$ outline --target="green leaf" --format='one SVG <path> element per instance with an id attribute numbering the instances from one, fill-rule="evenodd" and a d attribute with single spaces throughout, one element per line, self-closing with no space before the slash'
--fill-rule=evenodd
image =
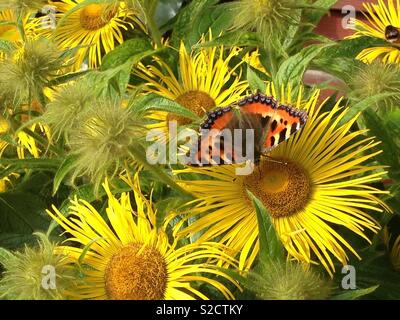
<path id="1" fill-rule="evenodd" d="M 312 9 L 312 8 L 304 10 L 304 15 L 307 21 L 315 25 L 317 25 L 322 18 L 329 10 L 334 4 L 338 2 L 337 0 L 318 0 L 313 3 L 313 7 L 316 9 Z"/>
<path id="2" fill-rule="evenodd" d="M 157 215 L 156 218 L 156 224 L 157 228 L 159 228 L 163 225 L 165 221 L 165 217 L 172 211 L 177 209 L 178 208 L 183 206 L 187 201 L 187 199 L 179 197 L 173 196 L 175 197 L 169 197 L 159 201 L 156 204 Z"/>
<path id="3" fill-rule="evenodd" d="M 32 234 L 25 234 L 5 233 L 1 233 L 0 236 L 0 247 L 6 248 L 10 250 L 15 250 L 19 249 L 25 245 L 35 244 L 36 240 L 35 236 Z M 1 257 L 1 252 L 0 255 L 0 262 L 3 257 Z"/>
<path id="4" fill-rule="evenodd" d="M 134 65 L 146 57 L 153 55 L 158 51 L 154 50 L 151 44 L 147 39 L 139 38 L 134 39 L 130 39 L 118 46 L 104 57 L 102 61 L 101 70 L 103 71 L 114 68 L 117 68 L 129 61 Z"/>
<path id="5" fill-rule="evenodd" d="M 275 82 L 278 89 L 283 85 L 290 83 L 295 86 L 302 82 L 302 78 L 310 63 L 323 51 L 329 47 L 333 46 L 335 43 L 329 43 L 327 44 L 314 44 L 309 46 L 305 48 L 295 55 L 283 62 L 278 71 L 275 78 Z"/>
<path id="6" fill-rule="evenodd" d="M 348 290 L 344 293 L 337 295 L 331 298 L 331 300 L 355 300 L 362 297 L 372 293 L 373 292 L 380 286 L 378 285 L 363 289 Z"/>
<path id="7" fill-rule="evenodd" d="M 131 62 L 127 61 L 126 63 L 121 65 L 118 67 L 108 69 L 104 71 L 94 71 L 87 74 L 86 79 L 89 83 L 93 83 L 93 89 L 94 95 L 100 96 L 109 94 L 107 95 L 115 96 L 115 94 L 121 95 L 125 93 L 127 87 L 132 66 Z"/>
<path id="8" fill-rule="evenodd" d="M 63 75 L 55 78 L 46 83 L 46 86 L 49 87 L 54 87 L 62 84 L 67 83 L 78 78 L 83 76 L 93 71 L 89 70 L 85 70 L 87 71 L 82 71 L 66 74 L 68 75 Z"/>
<path id="9" fill-rule="evenodd" d="M 49 222 L 49 220 L 45 217 L 44 213 L 47 206 L 39 197 L 33 194 L 24 192 L 14 192 L 10 193 L 4 193 L 0 194 L 0 233 L 5 233 L 26 234 L 31 235 L 33 232 L 41 230 L 46 230 Z"/>
<path id="10" fill-rule="evenodd" d="M 376 137 L 382 143 L 377 147 L 384 152 L 376 156 L 376 158 L 381 164 L 390 166 L 389 176 L 392 174 L 396 175 L 399 173 L 400 163 L 399 150 L 397 145 L 395 141 L 396 137 L 393 136 L 391 131 L 384 124 L 384 123 L 376 113 L 370 110 L 365 110 L 363 114 L 363 119 L 367 127 L 370 131 L 370 135 Z"/>
<path id="11" fill-rule="evenodd" d="M 324 71 L 336 77 L 345 81 L 346 82 L 348 75 L 352 76 L 352 72 L 359 64 L 363 63 L 353 58 L 341 57 L 331 57 L 333 58 L 328 57 L 327 58 L 325 54 L 319 58 L 315 59 L 312 63 L 312 68 L 319 70 Z"/>
<path id="12" fill-rule="evenodd" d="M 1 247 L 0 248 L 0 263 L 4 263 L 4 261 L 7 261 L 13 257 L 13 255 L 10 251 L 5 249 Z M 1 244 L 1 239 L 0 242 Z"/>
<path id="13" fill-rule="evenodd" d="M 153 94 L 142 97 L 140 97 L 133 101 L 132 104 L 134 106 L 133 110 L 132 110 L 136 117 L 140 117 L 149 111 L 163 111 L 171 113 L 174 113 L 193 120 L 198 121 L 199 117 L 192 111 L 169 99 L 160 97 L 154 94 Z"/>
<path id="14" fill-rule="evenodd" d="M 231 10 L 228 10 L 227 4 L 221 4 L 215 5 L 205 6 L 203 11 L 200 12 L 199 16 L 194 24 L 195 28 L 192 29 L 193 33 L 189 39 L 195 43 L 204 34 L 206 34 L 210 31 L 213 36 L 216 36 L 226 32 L 230 28 L 232 24 L 232 20 L 235 18 L 232 14 Z"/>
<path id="15" fill-rule="evenodd" d="M 259 238 L 260 250 L 259 257 L 261 262 L 267 263 L 273 260 L 284 260 L 284 248 L 276 231 L 274 226 L 270 215 L 265 207 L 260 200 L 256 197 L 247 189 L 247 192 L 251 199 L 256 210 L 257 217 L 259 230 Z"/>
<path id="16" fill-rule="evenodd" d="M 103 77 L 103 80 L 93 80 L 102 83 L 106 87 L 111 90 L 110 94 L 113 94 L 113 91 L 120 95 L 124 94 L 129 83 L 132 67 L 145 58 L 154 55 L 161 50 L 154 50 L 151 44 L 148 40 L 140 38 L 135 38 L 126 41 L 107 54 L 102 61 L 101 69 L 102 73 L 98 74 L 96 78 Z"/>
<path id="17" fill-rule="evenodd" d="M 335 58 L 355 58 L 364 49 L 376 46 L 380 46 L 382 45 L 387 46 L 387 41 L 381 39 L 364 36 L 352 39 L 346 39 L 338 41 L 336 45 L 326 49 L 324 52 L 324 58 L 328 60 Z"/>
<path id="18" fill-rule="evenodd" d="M 240 274 L 236 271 L 231 269 L 219 268 L 218 268 L 220 271 L 226 274 L 236 281 L 241 285 L 247 288 L 251 288 L 255 286 L 254 285 L 253 281 L 244 276 Z"/>
<path id="19" fill-rule="evenodd" d="M 259 37 L 257 33 L 253 32 L 249 32 L 240 30 L 235 30 L 237 31 L 228 32 L 210 41 L 200 44 L 195 45 L 194 48 L 204 47 L 227 46 L 246 46 L 257 47 L 262 45 Z"/>
<path id="20" fill-rule="evenodd" d="M 0 179 L 6 177 L 12 173 L 23 173 L 27 170 L 38 171 L 48 171 L 55 172 L 61 163 L 61 159 L 48 159 L 44 158 L 40 159 L 36 159 L 32 158 L 33 159 L 0 159 L 0 165 L 5 166 L 0 173 Z"/>
<path id="21" fill-rule="evenodd" d="M 355 117 L 358 113 L 361 113 L 370 108 L 375 106 L 378 102 L 390 97 L 397 95 L 397 93 L 382 93 L 384 94 L 379 94 L 371 96 L 351 106 L 346 114 L 343 118 L 340 123 L 343 124 L 347 123 L 349 121 Z"/>
<path id="22" fill-rule="evenodd" d="M 265 82 L 261 79 L 258 76 L 251 68 L 252 67 L 248 66 L 247 71 L 247 80 L 251 89 L 251 90 L 255 91 L 258 90 L 263 93 L 267 92 L 266 91 L 267 86 Z"/>
<path id="23" fill-rule="evenodd" d="M 0 39 L 0 51 L 8 53 L 12 52 L 15 48 L 15 45 L 10 41 L 4 39 Z"/>
<path id="24" fill-rule="evenodd" d="M 66 177 L 74 168 L 75 166 L 75 162 L 77 157 L 74 155 L 69 155 L 71 156 L 66 157 L 57 171 L 55 177 L 54 176 L 53 189 L 53 194 L 54 196 L 57 192 L 62 182 Z"/>
<path id="25" fill-rule="evenodd" d="M 198 30 L 196 30 L 198 26 L 202 12 L 206 9 L 218 3 L 218 0 L 197 0 L 190 3 L 179 12 L 176 23 L 175 23 L 171 40 L 171 42 L 175 47 L 179 46 L 181 41 L 184 40 L 187 48 L 189 49 L 198 42 L 199 38 Z"/>

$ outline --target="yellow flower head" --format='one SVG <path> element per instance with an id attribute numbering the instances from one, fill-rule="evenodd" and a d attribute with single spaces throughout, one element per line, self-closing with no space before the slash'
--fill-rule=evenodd
<path id="1" fill-rule="evenodd" d="M 103 185 L 108 195 L 108 205 L 106 209 L 109 224 L 105 221 L 92 205 L 83 200 L 74 199 L 71 203 L 68 219 L 53 205 L 53 212 L 47 211 L 71 236 L 69 240 L 81 244 L 83 248 L 68 246 L 59 247 L 58 251 L 70 257 L 71 261 L 76 264 L 80 264 L 81 259 L 87 268 L 84 268 L 85 279 L 75 292 L 71 292 L 71 298 L 88 299 L 133 300 L 166 299 L 207 299 L 207 297 L 197 289 L 196 284 L 199 281 L 213 286 L 227 298 L 233 298 L 232 293 L 217 279 L 209 276 L 218 276 L 233 281 L 229 276 L 219 270 L 216 266 L 206 263 L 203 259 L 221 259 L 229 264 L 234 264 L 234 260 L 224 253 L 224 246 L 217 243 L 190 244 L 178 246 L 177 239 L 174 235 L 171 243 L 165 231 L 166 225 L 158 229 L 156 225 L 156 214 L 153 209 L 152 202 L 146 199 L 141 192 L 138 175 L 135 175 L 133 182 L 131 178 L 123 178 L 133 189 L 133 193 L 136 204 L 136 212 L 132 208 L 129 193 L 123 193 L 119 199 L 113 196 L 107 182 Z"/>
<path id="2" fill-rule="evenodd" d="M 389 258 L 393 268 L 395 271 L 400 272 L 400 235 L 392 241 L 392 236 L 389 231 L 387 227 L 384 228 L 383 239 L 385 244 L 388 250 L 389 254 Z"/>
<path id="3" fill-rule="evenodd" d="M 42 151 L 33 137 L 22 131 L 19 131 L 15 136 L 16 144 L 17 142 L 16 152 L 19 159 L 23 159 L 26 158 L 26 151 L 31 156 L 35 158 L 39 158 Z M 19 174 L 13 173 L 8 176 L 0 179 L 0 193 L 6 192 L 8 188 L 12 183 L 13 178 L 18 178 Z M 44 125 L 38 123 L 30 126 L 30 130 L 46 136 L 46 138 L 50 140 L 50 131 L 48 127 Z M 10 129 L 10 126 L 8 122 L 4 117 L 0 116 L 0 136 L 9 133 Z M 0 159 L 4 152 L 11 145 L 6 141 L 0 138 Z"/>
<path id="4" fill-rule="evenodd" d="M 9 9 L 0 11 L 0 22 L 1 20 L 0 29 L 0 39 L 8 41 L 16 46 L 21 47 L 23 43 L 22 37 L 18 29 L 16 24 L 17 18 L 14 10 Z M 26 14 L 22 20 L 22 24 L 24 32 L 27 38 L 31 39 L 35 37 L 37 33 L 39 26 L 39 19 L 31 19 L 31 14 Z M 7 52 L 0 49 L 0 59 L 4 58 L 7 54 Z"/>
<path id="5" fill-rule="evenodd" d="M 260 54 L 258 49 L 256 50 L 251 52 L 245 53 L 247 54 L 243 57 L 243 61 L 245 61 L 248 65 L 257 70 L 269 76 L 271 76 L 262 64 L 260 60 Z"/>
<path id="6" fill-rule="evenodd" d="M 390 257 L 393 267 L 396 271 L 400 272 L 400 237 L 399 235 L 396 239 L 390 252 Z"/>
<path id="7" fill-rule="evenodd" d="M 332 256 L 344 264 L 349 260 L 345 249 L 360 257 L 352 247 L 340 234 L 336 227 L 343 226 L 369 241 L 365 233 L 366 229 L 376 232 L 379 228 L 374 219 L 370 217 L 366 210 L 381 212 L 385 209 L 390 210 L 376 196 L 385 192 L 372 187 L 369 183 L 379 180 L 384 173 L 381 166 L 367 166 L 365 163 L 379 153 L 372 149 L 380 143 L 365 137 L 366 130 L 349 132 L 357 117 L 344 124 L 339 123 L 349 110 L 339 107 L 340 100 L 331 111 L 323 112 L 318 104 L 319 91 L 315 92 L 310 99 L 303 101 L 301 89 L 296 102 L 292 100 L 290 90 L 286 95 L 283 89 L 278 97 L 280 102 L 286 104 L 293 104 L 308 111 L 309 120 L 300 133 L 280 145 L 272 151 L 271 156 L 279 161 L 262 159 L 249 176 L 236 176 L 236 166 L 214 166 L 201 168 L 191 167 L 176 173 L 197 173 L 205 178 L 192 181 L 180 180 L 181 186 L 198 198 L 193 202 L 194 206 L 187 214 L 187 218 L 198 216 L 188 227 L 180 231 L 180 235 L 192 235 L 203 230 L 199 241 L 205 241 L 218 237 L 236 253 L 240 253 L 239 268 L 244 269 L 249 268 L 258 254 L 258 230 L 256 213 L 246 191 L 249 190 L 261 200 L 270 213 L 277 232 L 289 254 L 298 260 L 308 263 L 315 263 L 319 260 L 331 275 L 335 269 Z M 267 94 L 277 96 L 273 86 L 269 86 Z"/>
<path id="8" fill-rule="evenodd" d="M 173 100 L 202 117 L 209 111 L 217 106 L 225 106 L 237 101 L 243 93 L 247 90 L 248 86 L 247 82 L 241 80 L 240 63 L 232 67 L 230 65 L 234 57 L 238 54 L 239 48 L 232 48 L 226 56 L 223 47 L 202 48 L 189 54 L 183 42 L 179 49 L 179 61 L 178 70 L 179 74 L 175 75 L 173 71 L 166 62 L 157 58 L 155 60 L 155 65 L 145 66 L 139 64 L 137 75 L 148 82 L 149 91 Z M 189 124 L 191 119 L 169 118 L 166 113 L 159 113 L 159 120 L 177 120 L 179 124 Z M 206 42 L 204 37 L 201 42 Z"/>
<path id="9" fill-rule="evenodd" d="M 354 38 L 362 36 L 374 37 L 388 41 L 386 46 L 371 47 L 363 50 L 357 57 L 360 60 L 367 63 L 370 63 L 378 58 L 387 63 L 400 63 L 400 0 L 387 0 L 389 1 L 378 0 L 378 4 L 366 3 L 363 4 L 367 12 L 364 15 L 368 21 L 367 23 L 360 20 L 355 21 L 357 32 L 349 38 Z"/>
<path id="10" fill-rule="evenodd" d="M 102 60 L 102 55 L 112 51 L 117 44 L 121 44 L 124 40 L 122 34 L 122 30 L 127 30 L 133 28 L 133 21 L 141 25 L 140 21 L 136 19 L 135 13 L 128 9 L 124 1 L 113 0 L 102 3 L 94 3 L 80 6 L 84 0 L 63 0 L 54 4 L 60 13 L 56 15 L 58 21 L 58 25 L 53 34 L 53 37 L 60 46 L 65 49 L 77 48 L 75 68 L 80 69 L 83 62 L 88 58 L 88 62 L 90 68 L 96 68 Z"/>

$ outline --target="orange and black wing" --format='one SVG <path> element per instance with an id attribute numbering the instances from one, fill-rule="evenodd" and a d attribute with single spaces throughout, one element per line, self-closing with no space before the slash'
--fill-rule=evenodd
<path id="1" fill-rule="evenodd" d="M 196 148 L 195 157 L 190 165 L 211 165 L 241 163 L 246 161 L 247 150 L 249 146 L 253 149 L 251 161 L 258 162 L 261 156 L 269 151 L 298 131 L 307 122 L 307 113 L 290 106 L 279 105 L 277 101 L 271 96 L 266 96 L 260 93 L 256 93 L 245 98 L 238 102 L 238 107 L 231 106 L 223 108 L 219 108 L 209 114 L 201 126 L 200 139 Z M 252 139 L 250 142 L 246 133 L 249 129 L 253 131 Z M 235 129 L 239 129 L 239 136 L 236 134 Z"/>
<path id="2" fill-rule="evenodd" d="M 265 148 L 263 153 L 267 153 L 280 144 L 288 139 L 294 134 L 300 130 L 305 124 L 308 118 L 307 114 L 304 110 L 300 110 L 295 108 L 291 106 L 280 105 L 277 109 L 277 111 L 274 116 L 270 119 L 270 123 L 268 133 L 265 140 L 264 145 Z"/>

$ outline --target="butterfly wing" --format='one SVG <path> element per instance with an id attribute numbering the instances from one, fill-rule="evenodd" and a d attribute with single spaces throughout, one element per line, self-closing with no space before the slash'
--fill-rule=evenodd
<path id="1" fill-rule="evenodd" d="M 276 113 L 270 122 L 270 127 L 266 139 L 264 143 L 264 154 L 270 152 L 274 148 L 291 137 L 294 134 L 300 130 L 305 124 L 307 120 L 307 114 L 305 111 L 297 109 L 291 106 L 280 105 Z"/>
<path id="2" fill-rule="evenodd" d="M 279 105 L 273 97 L 269 97 L 259 93 L 256 93 L 238 102 L 238 108 L 230 106 L 225 108 L 220 108 L 210 113 L 201 126 L 201 133 L 194 159 L 190 165 L 214 165 L 223 164 L 242 163 L 249 159 L 258 162 L 262 154 L 266 154 L 282 142 L 288 139 L 299 130 L 307 122 L 307 113 L 291 106 Z M 248 129 L 253 130 L 253 139 L 250 147 L 253 148 L 251 158 L 246 158 L 248 155 L 248 147 L 250 143 L 247 134 Z M 238 135 L 235 129 L 240 129 Z"/>
<path id="3" fill-rule="evenodd" d="M 247 97 L 239 102 L 240 109 L 243 121 L 241 128 L 246 129 L 250 128 L 254 130 L 254 146 L 255 162 L 258 162 L 260 157 L 264 152 L 264 145 L 270 131 L 271 123 L 275 118 L 278 111 L 278 102 L 272 97 L 266 96 L 260 93 L 255 94 Z"/>
<path id="4" fill-rule="evenodd" d="M 233 107 L 229 106 L 224 108 L 219 108 L 210 113 L 200 127 L 200 138 L 195 150 L 194 156 L 189 164 L 193 166 L 202 166 L 234 163 L 234 159 L 232 143 L 233 139 L 233 133 L 232 129 L 238 126 L 239 120 L 237 113 Z"/>

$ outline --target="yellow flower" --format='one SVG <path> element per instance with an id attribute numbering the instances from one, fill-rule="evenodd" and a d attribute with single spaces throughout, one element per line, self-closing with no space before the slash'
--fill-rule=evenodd
<path id="1" fill-rule="evenodd" d="M 96 68 L 102 60 L 102 55 L 112 51 L 117 44 L 121 44 L 124 40 L 122 34 L 122 30 L 133 29 L 133 21 L 140 25 L 142 24 L 135 16 L 134 12 L 128 9 L 124 1 L 116 1 L 105 3 L 94 3 L 86 5 L 76 10 L 76 7 L 85 0 L 63 0 L 60 2 L 54 3 L 60 13 L 56 15 L 59 23 L 53 34 L 55 40 L 61 47 L 66 49 L 77 48 L 75 68 L 80 69 L 83 62 L 88 58 L 88 62 L 90 68 Z"/>
<path id="2" fill-rule="evenodd" d="M 10 9 L 6 10 L 0 11 L 0 22 L 1 20 L 0 29 L 0 40 L 6 40 L 18 46 L 22 46 L 23 40 L 19 31 L 16 25 L 17 18 L 14 11 Z M 28 38 L 33 38 L 36 34 L 39 27 L 39 19 L 30 19 L 30 13 L 24 16 L 22 22 L 23 28 L 25 33 Z M 4 58 L 5 54 L 4 52 L 0 50 L 0 58 Z"/>
<path id="3" fill-rule="evenodd" d="M 26 150 L 33 158 L 39 158 L 41 153 L 40 147 L 38 149 L 37 143 L 33 137 L 22 131 L 19 131 L 15 137 L 17 144 L 16 152 L 19 159 L 24 159 L 26 156 Z M 4 135 L 8 133 L 10 128 L 8 121 L 4 117 L 0 116 L 0 159 L 4 152 L 10 145 L 9 143 L 1 139 L 1 135 Z M 8 186 L 12 184 L 12 177 L 18 178 L 19 174 L 13 173 L 8 176 L 0 179 L 0 193 L 7 191 Z M 40 124 L 33 124 L 29 129 L 35 132 L 39 132 L 40 134 L 45 135 L 50 141 L 50 131 L 48 127 L 44 125 Z"/>
<path id="4" fill-rule="evenodd" d="M 269 76 L 271 76 L 262 64 L 260 60 L 260 54 L 258 48 L 257 50 L 250 52 L 246 53 L 246 54 L 243 58 L 243 60 L 253 68 Z"/>
<path id="5" fill-rule="evenodd" d="M 400 63 L 400 39 L 392 39 L 387 32 L 391 29 L 400 36 L 399 30 L 400 26 L 400 1 L 398 0 L 394 3 L 393 0 L 384 1 L 378 0 L 378 4 L 366 3 L 362 4 L 367 12 L 364 15 L 368 21 L 368 23 L 359 20 L 355 20 L 357 32 L 349 38 L 354 38 L 362 36 L 374 37 L 388 41 L 387 46 L 381 46 L 364 49 L 357 57 L 360 60 L 367 63 L 370 63 L 379 57 L 384 63 Z"/>
<path id="6" fill-rule="evenodd" d="M 394 269 L 399 272 L 400 272 L 400 236 L 398 236 L 395 241 L 390 252 L 390 259 Z"/>
<path id="7" fill-rule="evenodd" d="M 344 265 L 349 260 L 345 248 L 359 258 L 358 254 L 340 234 L 336 227 L 343 226 L 369 241 L 366 235 L 366 229 L 375 232 L 379 229 L 376 221 L 367 214 L 366 210 L 381 212 L 389 209 L 376 195 L 386 193 L 373 187 L 369 184 L 380 179 L 384 173 L 380 165 L 368 166 L 364 163 L 380 153 L 372 150 L 379 143 L 365 137 L 366 130 L 350 131 L 357 117 L 344 124 L 338 124 L 348 111 L 339 107 L 340 100 L 331 111 L 324 112 L 317 106 L 319 91 L 315 92 L 309 100 L 303 102 L 301 89 L 294 104 L 298 107 L 308 110 L 309 120 L 301 132 L 273 150 L 271 154 L 278 162 L 263 158 L 250 176 L 237 176 L 235 172 L 236 166 L 191 167 L 176 172 L 202 174 L 203 180 L 180 180 L 180 185 L 195 196 L 194 207 L 187 214 L 186 218 L 198 217 L 188 227 L 180 231 L 181 236 L 193 235 L 202 230 L 199 241 L 206 241 L 218 237 L 221 243 L 227 244 L 235 253 L 240 253 L 239 267 L 244 270 L 251 266 L 258 253 L 258 230 L 256 214 L 246 190 L 249 190 L 259 198 L 269 211 L 278 234 L 289 254 L 296 259 L 308 263 L 315 263 L 319 260 L 331 276 L 335 269 L 332 255 Z M 284 89 L 278 97 L 282 104 L 292 104 L 290 87 L 286 95 Z M 267 94 L 277 96 L 273 86 L 269 86 Z"/>
<path id="8" fill-rule="evenodd" d="M 181 43 L 179 51 L 179 62 L 178 69 L 179 75 L 175 75 L 173 71 L 165 61 L 155 58 L 155 65 L 145 66 L 139 65 L 136 74 L 140 77 L 148 82 L 149 91 L 173 100 L 202 117 L 206 112 L 218 106 L 225 106 L 233 103 L 240 99 L 241 95 L 247 90 L 248 86 L 247 82 L 241 80 L 241 76 L 240 67 L 243 62 L 230 67 L 231 60 L 238 54 L 239 48 L 234 48 L 224 57 L 224 47 L 203 48 L 189 54 L 183 42 Z M 190 119 L 181 118 L 172 116 L 171 120 L 177 120 L 179 124 L 186 124 L 190 123 Z M 156 118 L 163 121 L 168 121 L 168 115 L 163 112 L 159 112 Z M 159 127 L 167 126 L 165 122 Z M 202 42 L 206 41 L 203 37 Z"/>
<path id="9" fill-rule="evenodd" d="M 69 220 L 53 206 L 54 213 L 47 211 L 71 236 L 69 240 L 80 244 L 85 248 L 78 248 L 70 246 L 59 247 L 58 251 L 70 257 L 74 263 L 79 264 L 81 258 L 87 267 L 83 271 L 85 275 L 84 283 L 78 287 L 77 291 L 71 293 L 71 298 L 90 299 L 130 300 L 171 299 L 206 299 L 208 298 L 195 287 L 195 282 L 199 281 L 213 286 L 227 298 L 233 298 L 232 293 L 218 280 L 201 274 L 217 276 L 234 281 L 215 266 L 200 261 L 206 259 L 221 259 L 230 264 L 234 264 L 234 260 L 224 253 L 224 246 L 217 243 L 188 244 L 179 247 L 174 236 L 171 243 L 165 231 L 166 226 L 156 229 L 156 214 L 153 210 L 152 203 L 144 197 L 140 189 L 138 175 L 136 174 L 133 182 L 130 177 L 123 179 L 133 188 L 136 205 L 133 212 L 129 193 L 123 193 L 119 200 L 112 195 L 107 182 L 103 184 L 108 196 L 108 205 L 106 211 L 111 227 L 91 205 L 85 201 L 76 199 L 71 202 Z"/>
<path id="10" fill-rule="evenodd" d="M 391 240 L 391 235 L 387 227 L 384 228 L 383 239 L 385 244 L 388 250 L 389 254 L 389 258 L 394 270 L 398 272 L 400 272 L 400 236 L 399 236 L 393 241 L 392 246 L 390 246 Z"/>
<path id="11" fill-rule="evenodd" d="M 21 40 L 21 38 L 17 28 L 15 24 L 11 24 L 16 20 L 12 10 L 3 10 L 5 11 L 0 11 L 0 20 L 2 23 L 9 22 L 11 23 L 9 24 L 0 25 L 0 39 L 5 40 L 11 41 L 12 42 L 16 42 Z"/>
<path id="12" fill-rule="evenodd" d="M 9 124 L 1 115 L 0 118 L 0 135 L 3 135 L 7 133 L 9 129 Z M 7 186 L 10 182 L 10 179 L 7 177 L 0 179 L 0 193 L 5 192 L 7 188 Z M 8 145 L 8 143 L 3 140 L 0 140 L 0 158 L 7 147 Z"/>
<path id="13" fill-rule="evenodd" d="M 41 153 L 40 147 L 38 149 L 37 143 L 34 138 L 26 133 L 21 131 L 17 135 L 17 144 L 18 142 L 17 153 L 19 158 L 22 159 L 26 158 L 25 152 L 28 151 L 30 155 L 35 158 L 39 158 Z M 40 134 L 45 136 L 49 141 L 51 138 L 51 134 L 50 129 L 48 126 L 38 123 L 32 125 L 29 129 L 34 132 L 38 132 Z"/>

